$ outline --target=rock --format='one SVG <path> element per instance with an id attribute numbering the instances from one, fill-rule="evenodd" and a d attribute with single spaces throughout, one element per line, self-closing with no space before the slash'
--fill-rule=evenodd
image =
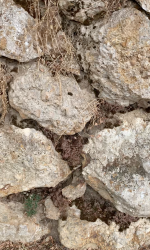
<path id="1" fill-rule="evenodd" d="M 150 13 L 150 4 L 149 0 L 136 0 L 140 5 L 143 9 L 149 13 Z"/>
<path id="2" fill-rule="evenodd" d="M 51 141 L 46 138 L 42 133 L 35 130 L 27 128 L 25 129 L 16 128 L 15 126 L 5 128 L 1 128 L 0 133 L 0 173 L 1 171 L 0 180 L 0 197 L 3 197 L 13 193 L 23 192 L 29 190 L 33 188 L 44 187 L 55 187 L 58 183 L 62 181 L 69 175 L 70 171 L 68 166 L 66 162 L 62 160 L 60 154 L 56 152 L 53 145 Z"/>
<path id="3" fill-rule="evenodd" d="M 59 4 L 60 8 L 63 12 L 69 19 L 77 21 L 81 23 L 89 23 L 91 20 L 102 17 L 106 14 L 107 10 L 108 1 L 96 0 L 93 1 L 89 0 L 59 0 Z"/>
<path id="4" fill-rule="evenodd" d="M 88 144 L 84 146 L 84 151 L 90 154 L 91 160 L 89 164 L 83 170 L 83 175 L 87 183 L 104 197 L 114 203 L 115 207 L 120 211 L 128 214 L 132 216 L 143 217 L 150 217 L 150 187 L 149 189 L 150 181 L 150 136 L 149 138 L 150 130 L 150 115 L 139 110 L 140 111 L 134 111 L 121 116 L 122 124 L 121 126 L 111 129 L 105 129 L 102 131 L 95 133 L 94 137 L 91 137 Z"/>
<path id="5" fill-rule="evenodd" d="M 71 201 L 83 196 L 86 190 L 86 183 L 79 183 L 81 184 L 76 185 L 78 186 L 70 185 L 62 189 L 62 192 L 63 196 L 64 196 L 70 200 L 71 200 Z"/>
<path id="6" fill-rule="evenodd" d="M 51 199 L 48 197 L 45 201 L 46 217 L 53 220 L 58 220 L 60 216 L 60 213 L 58 208 L 54 206 L 54 205 Z"/>
<path id="7" fill-rule="evenodd" d="M 87 122 L 89 121 L 93 114 L 91 107 L 93 99 L 92 95 L 85 90 L 81 90 L 78 84 L 74 78 L 65 76 L 59 75 L 59 77 L 52 77 L 49 72 L 47 68 L 41 65 L 38 67 L 36 63 L 25 67 L 21 67 L 19 73 L 16 77 L 11 85 L 11 89 L 9 93 L 9 101 L 11 106 L 19 112 L 22 118 L 31 118 L 35 120 L 40 124 L 45 127 L 49 129 L 53 132 L 60 135 L 65 134 L 74 134 L 82 130 Z"/>
<path id="8" fill-rule="evenodd" d="M 145 101 L 148 108 L 149 105 L 150 95 L 150 80 L 149 82 L 150 72 L 149 52 L 150 46 L 150 20 L 144 13 L 134 8 L 125 8 L 118 11 L 114 12 L 112 16 L 107 23 L 103 21 L 99 21 L 89 26 L 74 27 L 79 36 L 76 42 L 77 52 L 81 60 L 82 65 L 84 69 L 90 76 L 93 86 L 100 91 L 99 97 L 104 99 L 108 102 L 113 104 L 117 103 L 124 106 L 138 102 Z"/>
<path id="9" fill-rule="evenodd" d="M 83 250 L 90 246 L 93 249 L 114 250 L 118 249 L 123 250 L 138 250 L 140 246 L 147 246 L 150 242 L 150 223 L 149 219 L 141 219 L 136 222 L 130 224 L 129 228 L 122 232 L 119 231 L 118 226 L 114 222 L 109 226 L 103 222 L 99 218 L 94 222 L 89 222 L 84 220 L 80 220 L 78 213 L 75 217 L 75 213 L 74 213 L 68 217 L 66 221 L 59 220 L 59 228 L 58 228 L 60 236 L 60 240 L 62 244 L 66 247 L 80 250 L 81 249 Z M 74 209 L 75 211 L 75 206 Z"/>
<path id="10" fill-rule="evenodd" d="M 8 240 L 14 242 L 19 241 L 24 243 L 37 240 L 40 240 L 41 237 L 49 233 L 50 233 L 47 225 L 45 225 L 39 221 L 42 219 L 40 212 L 40 209 L 38 209 L 37 214 L 32 217 L 27 217 L 24 212 L 24 205 L 20 203 L 9 202 L 9 203 L 4 202 L 0 202 L 0 241 L 4 241 Z"/>
<path id="11" fill-rule="evenodd" d="M 1 0 L 0 11 L 1 15 L 0 16 L 0 25 L 1 29 L 0 36 L 0 56 L 2 56 L 17 60 L 20 62 L 26 62 L 33 59 L 38 57 L 41 55 L 41 51 L 38 45 L 36 42 L 36 40 L 33 28 L 35 24 L 35 20 L 22 8 L 18 5 L 15 4 L 14 1 L 10 0 Z M 38 50 L 37 51 L 37 46 L 38 46 Z"/>

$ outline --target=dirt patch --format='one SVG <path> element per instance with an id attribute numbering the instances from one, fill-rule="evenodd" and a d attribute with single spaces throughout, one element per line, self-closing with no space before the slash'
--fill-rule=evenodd
<path id="1" fill-rule="evenodd" d="M 150 245 L 148 246 L 144 246 L 139 248 L 138 250 L 150 250 Z"/>
<path id="2" fill-rule="evenodd" d="M 95 222 L 98 218 L 104 222 L 108 225 L 113 221 L 118 225 L 119 225 L 119 231 L 121 232 L 126 229 L 130 226 L 131 222 L 135 222 L 139 220 L 139 218 L 130 216 L 130 215 L 123 213 L 119 211 L 108 201 L 98 194 L 97 197 L 93 197 L 92 199 L 92 196 L 88 198 L 88 193 L 91 190 L 88 190 L 88 192 L 86 190 L 86 195 L 85 195 L 82 197 L 75 200 L 72 204 L 73 205 L 74 203 L 77 207 L 77 208 L 81 210 L 81 214 L 80 218 L 81 220 L 85 220 L 93 222 Z"/>
<path id="3" fill-rule="evenodd" d="M 56 151 L 60 152 L 62 156 L 63 160 L 67 161 L 70 167 L 74 167 L 82 164 L 82 155 L 83 145 L 88 142 L 88 140 L 82 137 L 78 134 L 74 134 L 76 135 L 64 136 L 62 136 L 59 141 L 56 147 Z"/>

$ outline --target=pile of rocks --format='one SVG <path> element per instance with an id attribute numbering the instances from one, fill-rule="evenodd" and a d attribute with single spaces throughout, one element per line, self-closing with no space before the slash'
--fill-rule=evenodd
<path id="1" fill-rule="evenodd" d="M 0 113 L 3 117 L 3 108 L 7 109 L 7 114 L 4 121 L 0 126 L 0 215 L 0 241 L 10 240 L 14 242 L 30 242 L 38 240 L 45 235 L 51 235 L 55 232 L 61 244 L 70 249 L 79 249 L 136 250 L 150 244 L 150 139 L 150 38 L 150 5 L 148 0 L 126 1 L 121 6 L 121 0 L 116 7 L 114 0 L 114 10 L 112 14 L 112 6 L 108 0 L 58 0 L 58 6 L 51 2 L 51 4 L 43 15 L 43 2 L 39 0 L 41 14 L 40 18 L 42 25 L 46 24 L 48 13 L 55 13 L 57 7 L 58 23 L 55 17 L 48 30 L 55 29 L 55 37 L 47 36 L 47 43 L 44 49 L 41 38 L 43 33 L 35 16 L 25 10 L 22 1 L 1 0 L 0 7 L 0 65 L 5 69 L 7 77 L 0 76 Z M 82 219 L 81 211 L 75 204 L 78 198 L 90 195 L 89 185 L 98 197 L 102 197 L 111 203 L 115 209 L 134 218 L 124 231 L 120 231 L 119 226 L 114 222 L 107 224 L 98 217 L 94 222 Z M 68 139 L 74 134 L 74 140 L 80 135 L 85 143 L 79 151 L 80 164 L 73 166 L 67 163 L 68 156 L 72 150 L 63 142 L 63 147 L 67 148 L 62 157 L 61 147 L 57 146 L 59 139 L 63 136 Z M 119 121 L 118 126 L 108 127 L 101 127 L 102 120 L 96 121 L 99 99 L 102 99 L 110 105 L 118 105 L 128 112 L 116 112 L 109 117 L 109 121 L 115 119 Z M 48 193 L 40 198 L 35 215 L 29 217 L 23 203 L 19 198 L 13 199 L 14 194 L 19 197 L 19 194 L 26 195 L 40 188 L 45 188 Z M 55 72 L 48 67 L 51 62 L 57 70 L 58 62 L 63 64 L 62 71 Z M 61 182 L 62 188 L 56 195 L 50 195 L 52 188 L 56 188 Z M 57 141 L 45 136 L 39 128 L 43 128 L 48 134 L 53 134 Z M 72 39 L 74 51 L 69 52 L 70 47 L 69 34 Z M 65 64 L 66 70 L 62 61 L 73 56 L 72 59 Z M 128 107 L 135 104 L 137 108 L 129 112 Z M 56 50 L 54 43 L 59 43 L 60 52 Z M 94 127 L 92 134 L 88 132 L 89 127 Z M 30 128 L 29 123 L 34 123 Z M 31 0 L 31 6 L 35 1 Z M 68 42 L 64 42 L 67 37 Z M 75 149 L 77 144 L 73 144 Z"/>

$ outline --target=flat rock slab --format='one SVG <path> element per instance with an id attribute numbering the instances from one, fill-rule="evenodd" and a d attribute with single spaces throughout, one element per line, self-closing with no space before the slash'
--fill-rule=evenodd
<path id="1" fill-rule="evenodd" d="M 43 126 L 60 135 L 65 134 L 74 134 L 82 130 L 87 122 L 89 121 L 93 114 L 91 107 L 93 100 L 92 95 L 85 90 L 81 90 L 78 84 L 74 78 L 60 75 L 57 77 L 52 77 L 48 71 L 48 69 L 42 65 L 38 65 L 34 63 L 24 66 L 19 69 L 19 73 L 16 77 L 11 85 L 11 89 L 9 93 L 9 101 L 11 106 L 19 112 L 22 118 L 31 118 L 35 120 Z"/>
<path id="2" fill-rule="evenodd" d="M 51 141 L 46 138 L 42 133 L 37 131 L 33 129 L 25 128 L 27 129 L 22 129 L 11 126 L 9 129 L 1 128 L 0 133 L 0 173 L 0 197 L 3 197 L 13 193 L 23 192 L 29 190 L 33 188 L 44 187 L 55 187 L 58 183 L 62 181 L 69 175 L 70 171 L 68 166 L 66 162 L 62 160 L 60 155 L 55 150 L 53 145 Z"/>
<path id="3" fill-rule="evenodd" d="M 141 219 L 136 222 L 130 224 L 129 228 L 122 232 L 120 232 L 118 226 L 114 222 L 109 226 L 103 222 L 99 218 L 95 222 L 91 222 L 84 220 L 80 220 L 80 214 L 78 217 L 77 210 L 68 217 L 66 221 L 59 220 L 59 228 L 58 228 L 60 236 L 60 240 L 63 245 L 71 249 L 76 249 L 80 250 L 91 249 L 115 250 L 117 249 L 122 250 L 139 250 L 139 247 L 149 245 L 150 241 L 150 221 L 147 219 Z"/>
<path id="4" fill-rule="evenodd" d="M 88 166 L 84 168 L 83 175 L 88 184 L 101 194 L 105 198 L 113 202 L 117 209 L 123 212 L 130 214 L 131 216 L 144 217 L 150 217 L 150 135 L 150 124 L 147 120 L 149 119 L 144 112 L 138 111 L 134 111 L 122 116 L 122 125 L 113 129 L 105 129 L 100 132 L 96 132 L 94 137 L 90 139 L 88 144 L 84 146 L 84 151 L 90 154 L 91 160 Z"/>
<path id="5" fill-rule="evenodd" d="M 38 209 L 37 214 L 32 217 L 27 217 L 24 212 L 24 205 L 20 203 L 9 202 L 9 203 L 4 202 L 0 202 L 0 241 L 5 241 L 9 240 L 14 242 L 19 241 L 24 243 L 33 241 L 40 240 L 41 237 L 49 233 L 50 233 L 50 231 L 47 226 L 40 222 L 42 218 L 40 209 Z"/>
<path id="6" fill-rule="evenodd" d="M 115 12 L 107 22 L 99 21 L 87 27 L 81 25 L 81 35 L 79 41 L 77 44 L 77 53 L 81 55 L 83 66 L 85 70 L 90 70 L 90 76 L 93 86 L 100 91 L 100 97 L 113 104 L 116 103 L 126 106 L 138 102 L 142 105 L 149 106 L 150 94 L 150 63 L 149 59 L 150 53 L 150 21 L 146 14 L 134 8 L 125 8 Z"/>
<path id="7" fill-rule="evenodd" d="M 0 25 L 1 29 L 0 34 L 0 56 L 5 56 L 5 57 L 17 60 L 20 62 L 26 62 L 32 59 L 39 57 L 41 55 L 41 51 L 38 47 L 38 51 L 37 48 L 36 41 L 34 32 L 33 28 L 35 24 L 35 20 L 21 7 L 13 2 L 13 0 L 1 0 L 0 3 Z"/>

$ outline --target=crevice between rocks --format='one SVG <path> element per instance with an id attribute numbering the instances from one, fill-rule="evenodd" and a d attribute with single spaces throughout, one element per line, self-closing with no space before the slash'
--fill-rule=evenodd
<path id="1" fill-rule="evenodd" d="M 130 224 L 139 220 L 141 218 L 135 217 L 133 217 L 127 214 L 121 212 L 116 209 L 112 203 L 105 199 L 99 194 L 95 191 L 89 186 L 87 186 L 87 189 L 83 197 L 77 199 L 71 204 L 76 204 L 77 208 L 81 210 L 81 214 L 80 219 L 83 220 L 88 220 L 86 221 L 94 222 L 98 219 L 102 220 L 104 222 L 108 225 L 112 224 L 111 223 L 111 222 L 115 222 L 119 227 L 119 231 L 121 232 L 129 228 Z"/>

